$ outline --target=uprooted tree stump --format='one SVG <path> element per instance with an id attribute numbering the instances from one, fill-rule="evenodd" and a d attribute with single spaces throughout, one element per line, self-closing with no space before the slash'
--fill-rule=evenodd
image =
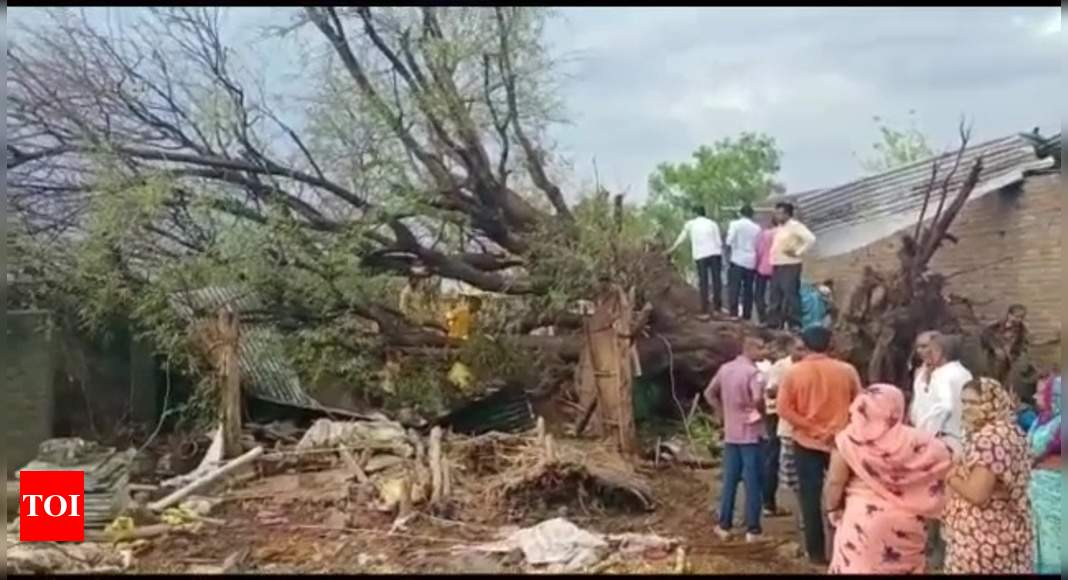
<path id="1" fill-rule="evenodd" d="M 916 338 L 923 331 L 934 330 L 967 338 L 979 330 L 974 313 L 966 298 L 944 296 L 945 277 L 928 271 L 931 259 L 946 241 L 956 241 L 949 230 L 977 184 L 983 170 L 983 158 L 976 159 L 954 193 L 950 195 L 951 183 L 958 170 L 969 139 L 969 132 L 961 125 L 961 143 L 948 173 L 941 181 L 941 192 L 929 227 L 924 228 L 939 180 L 940 158 L 933 163 L 931 176 L 915 231 L 902 237 L 902 245 L 898 253 L 898 268 L 893 271 L 879 271 L 867 266 L 835 328 L 836 349 L 841 356 L 856 366 L 867 383 L 886 382 L 908 389 L 911 385 L 909 364 Z"/>

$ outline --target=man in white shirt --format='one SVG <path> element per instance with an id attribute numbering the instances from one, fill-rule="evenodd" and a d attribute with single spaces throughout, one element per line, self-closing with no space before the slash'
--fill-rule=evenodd
<path id="1" fill-rule="evenodd" d="M 973 375 L 959 361 L 959 341 L 954 337 L 936 333 L 925 333 L 930 342 L 926 349 L 926 362 L 918 371 L 914 386 L 915 391 L 910 409 L 910 419 L 914 427 L 931 433 L 947 444 L 956 456 L 962 451 L 961 392 L 964 386 L 973 379 Z"/>
<path id="2" fill-rule="evenodd" d="M 815 242 L 815 237 L 810 230 L 794 218 L 794 205 L 787 202 L 779 202 L 775 209 L 775 222 L 779 225 L 772 243 L 770 255 L 773 268 L 770 291 L 769 326 L 774 328 L 801 329 L 801 299 L 800 294 L 803 256 Z"/>
<path id="3" fill-rule="evenodd" d="M 754 285 L 757 263 L 757 244 L 762 228 L 753 220 L 754 210 L 748 203 L 740 209 L 740 217 L 729 224 L 726 240 L 726 255 L 728 259 L 728 280 L 727 297 L 728 311 L 731 316 L 739 316 L 739 303 L 741 306 L 741 316 L 743 320 L 751 320 L 754 301 Z"/>
<path id="4" fill-rule="evenodd" d="M 971 381 L 973 376 L 959 361 L 959 339 L 933 331 L 921 333 L 916 342 L 916 352 L 922 363 L 916 370 L 910 407 L 910 422 L 915 427 L 936 435 L 949 446 L 954 455 L 961 453 L 962 449 L 961 413 L 962 409 L 961 394 L 964 385 Z M 942 568 L 945 556 L 945 544 L 941 534 L 940 523 L 935 519 L 929 523 L 926 550 L 929 568 L 935 572 Z"/>
<path id="5" fill-rule="evenodd" d="M 777 493 L 780 483 L 797 493 L 798 487 L 796 468 L 794 463 L 791 437 L 792 431 L 789 423 L 779 417 L 777 411 L 777 397 L 779 386 L 794 363 L 803 359 L 808 354 L 800 338 L 790 336 L 778 345 L 778 353 L 782 355 L 774 364 L 769 364 L 764 371 L 766 375 L 765 402 L 766 422 L 768 429 L 768 444 L 765 455 L 764 490 L 764 515 L 769 517 L 787 515 L 786 511 L 780 508 L 777 501 Z"/>
<path id="6" fill-rule="evenodd" d="M 673 252 L 688 238 L 690 238 L 692 255 L 696 265 L 702 312 L 706 314 L 709 312 L 709 279 L 711 279 L 712 291 L 712 305 L 717 312 L 722 308 L 722 236 L 718 225 L 712 220 L 706 217 L 706 209 L 699 205 L 694 208 L 695 217 L 685 223 L 679 235 L 667 253 L 669 255 Z"/>

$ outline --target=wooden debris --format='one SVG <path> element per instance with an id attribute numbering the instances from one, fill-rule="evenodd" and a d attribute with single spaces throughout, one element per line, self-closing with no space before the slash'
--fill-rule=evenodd
<path id="1" fill-rule="evenodd" d="M 178 503 L 183 499 L 211 483 L 225 476 L 254 461 L 263 454 L 263 447 L 257 447 L 252 450 L 233 460 L 216 470 L 206 473 L 187 485 L 177 490 L 166 497 L 147 506 L 154 511 L 161 511 Z"/>
<path id="2" fill-rule="evenodd" d="M 369 482 L 369 478 L 367 474 L 347 447 L 341 446 L 338 451 L 347 468 L 357 479 L 361 484 Z"/>

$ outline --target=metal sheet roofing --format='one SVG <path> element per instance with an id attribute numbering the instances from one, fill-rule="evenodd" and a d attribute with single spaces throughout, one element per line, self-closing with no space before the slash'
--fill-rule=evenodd
<path id="1" fill-rule="evenodd" d="M 933 163 L 938 164 L 938 175 L 935 196 L 940 192 L 942 180 L 951 172 L 957 152 L 951 152 L 928 159 L 922 160 L 882 174 L 862 179 L 837 187 L 789 196 L 804 214 L 804 222 L 815 232 L 853 223 L 860 223 L 880 216 L 920 209 L 931 177 Z M 963 153 L 960 164 L 950 183 L 950 195 L 958 190 L 975 160 L 981 156 L 984 161 L 978 189 L 986 182 L 1002 181 L 1007 177 L 1022 178 L 1023 171 L 1048 165 L 1048 161 L 1038 159 L 1032 146 L 1020 137 L 1015 135 L 968 147 Z"/>
<path id="2" fill-rule="evenodd" d="M 323 405 L 307 394 L 302 387 L 298 374 L 285 358 L 281 336 L 276 329 L 267 325 L 247 322 L 242 325 L 239 348 L 239 363 L 244 391 L 248 396 L 276 403 L 314 409 L 323 409 Z M 228 305 L 238 314 L 259 308 L 260 302 L 255 296 L 234 288 L 207 287 L 172 296 L 172 305 L 178 314 L 188 321 L 214 316 L 220 307 Z"/>
<path id="3" fill-rule="evenodd" d="M 932 173 L 932 165 L 938 164 L 936 185 L 932 198 L 937 205 L 943 181 L 951 173 L 958 152 L 954 151 L 915 162 L 879 175 L 871 176 L 836 187 L 782 196 L 797 205 L 799 218 L 820 238 L 838 240 L 836 251 L 844 246 L 840 237 L 855 237 L 857 229 L 881 221 L 899 223 L 915 222 L 921 209 Z M 970 146 L 964 151 L 958 168 L 951 179 L 948 191 L 951 197 L 959 189 L 975 160 L 981 156 L 983 160 L 983 170 L 972 197 L 977 197 L 1020 181 L 1026 171 L 1052 166 L 1052 158 L 1039 159 L 1032 144 L 1018 134 Z M 878 232 L 879 237 L 893 232 Z M 819 252 L 833 254 L 837 251 Z"/>

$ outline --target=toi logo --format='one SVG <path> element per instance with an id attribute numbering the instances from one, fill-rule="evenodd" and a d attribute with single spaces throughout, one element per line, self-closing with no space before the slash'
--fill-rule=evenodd
<path id="1" fill-rule="evenodd" d="M 20 542 L 48 541 L 53 542 L 84 542 L 84 471 L 32 471 L 22 470 L 19 475 L 19 494 L 20 502 L 19 517 Z"/>

